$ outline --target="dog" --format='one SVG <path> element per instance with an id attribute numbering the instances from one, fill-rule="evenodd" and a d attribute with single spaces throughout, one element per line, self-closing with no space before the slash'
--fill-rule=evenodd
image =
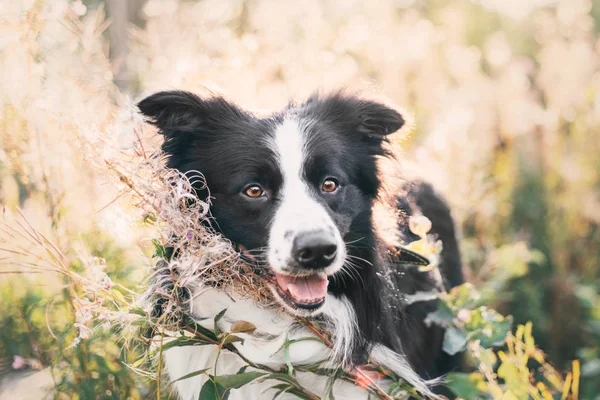
<path id="1" fill-rule="evenodd" d="M 314 95 L 302 103 L 290 103 L 282 111 L 266 116 L 258 116 L 219 96 L 201 97 L 185 91 L 169 91 L 152 94 L 138 103 L 139 110 L 164 138 L 162 147 L 168 166 L 182 172 L 201 171 L 207 184 L 196 188 L 198 196 L 210 196 L 215 229 L 240 249 L 240 255 L 270 277 L 272 294 L 287 312 L 258 307 L 252 301 L 214 287 L 198 287 L 188 313 L 200 324 L 212 329 L 214 316 L 226 307 L 227 313 L 218 321 L 222 330 L 226 330 L 237 320 L 249 321 L 259 327 L 254 333 L 240 334 L 245 342 L 234 344 L 241 354 L 258 364 L 284 369 L 287 364 L 304 365 L 325 360 L 349 371 L 372 360 L 395 372 L 426 396 L 445 392 L 432 386 L 436 379 L 460 367 L 460 360 L 442 352 L 443 328 L 425 324 L 426 315 L 436 309 L 436 301 L 406 302 L 408 294 L 435 289 L 435 283 L 428 274 L 411 265 L 419 264 L 419 256 L 392 248 L 378 233 L 374 223 L 374 203 L 380 199 L 384 177 L 378 166 L 380 159 L 397 157 L 390 146 L 390 135 L 404 127 L 405 119 L 397 110 L 384 104 L 341 92 Z M 418 238 L 408 229 L 408 216 L 422 214 L 432 221 L 431 233 L 444 242 L 439 265 L 446 290 L 462 283 L 461 261 L 453 222 L 448 206 L 429 184 L 421 182 L 405 182 L 394 201 L 398 212 L 397 230 L 404 243 Z M 166 368 L 172 381 L 204 368 L 213 368 L 217 355 L 216 346 L 172 347 L 164 356 Z M 299 341 L 290 346 L 286 356 L 280 350 L 286 341 L 313 335 L 294 316 L 317 320 L 332 333 L 332 349 L 317 341 Z M 273 381 L 246 385 L 231 392 L 230 398 L 249 399 L 274 398 Z M 173 384 L 182 400 L 197 400 L 206 377 L 199 375 Z M 332 392 L 337 398 L 366 399 L 370 394 L 358 386 L 345 382 L 336 382 Z M 224 351 L 213 374 L 234 374 L 244 364 L 237 355 Z M 297 379 L 319 396 L 326 392 L 327 378 L 307 372 L 298 372 Z"/>

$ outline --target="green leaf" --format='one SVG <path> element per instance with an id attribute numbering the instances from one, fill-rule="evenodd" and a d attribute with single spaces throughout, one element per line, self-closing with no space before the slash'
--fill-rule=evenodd
<path id="1" fill-rule="evenodd" d="M 297 386 L 298 384 L 294 378 L 286 373 L 276 372 L 277 373 L 273 373 L 269 374 L 261 379 L 261 382 L 270 379 L 278 380 L 284 382 L 288 383 L 294 386 Z"/>
<path id="2" fill-rule="evenodd" d="M 575 288 L 575 295 L 583 307 L 587 309 L 592 309 L 598 304 L 600 304 L 600 296 L 597 292 L 596 288 L 592 285 L 577 284 Z"/>
<path id="3" fill-rule="evenodd" d="M 278 351 L 283 351 L 284 357 L 285 362 L 288 369 L 288 374 L 293 376 L 295 369 L 291 362 L 289 354 L 289 346 L 295 343 L 303 341 L 312 340 L 322 343 L 324 342 L 319 338 L 313 337 L 309 337 L 294 339 L 289 340 L 286 336 L 285 340 L 280 347 L 275 353 L 280 352 Z"/>
<path id="4" fill-rule="evenodd" d="M 544 262 L 545 258 L 544 254 L 537 250 L 529 249 L 527 243 L 523 242 L 517 242 L 504 245 L 493 251 L 491 255 L 491 259 L 494 265 L 494 274 L 491 279 L 506 281 L 526 275 L 528 271 L 528 264 L 539 264 Z"/>
<path id="5" fill-rule="evenodd" d="M 143 223 L 146 224 L 153 225 L 157 220 L 156 216 L 154 213 L 150 212 L 144 216 L 143 219 Z"/>
<path id="6" fill-rule="evenodd" d="M 148 353 L 144 353 L 146 354 L 144 355 L 131 364 L 133 368 L 136 368 L 140 367 L 141 364 L 149 360 L 149 355 Z"/>
<path id="7" fill-rule="evenodd" d="M 471 312 L 471 320 L 464 325 L 468 333 L 469 340 L 479 340 L 482 347 L 487 348 L 504 344 L 507 336 L 511 329 L 512 321 L 512 316 L 505 317 L 494 310 L 484 307 L 480 307 Z"/>
<path id="8" fill-rule="evenodd" d="M 225 392 L 225 390 L 222 386 L 217 383 L 213 381 L 214 376 L 208 376 L 211 378 L 202 386 L 198 400 L 226 400 L 228 396 Z"/>
<path id="9" fill-rule="evenodd" d="M 192 330 L 193 331 L 201 334 L 213 340 L 218 341 L 217 335 L 212 331 L 209 329 L 205 328 L 192 319 L 188 317 L 184 317 L 181 322 L 182 326 L 186 326 Z"/>
<path id="10" fill-rule="evenodd" d="M 189 346 L 207 345 L 212 343 L 205 341 L 200 338 L 196 337 L 189 337 L 181 336 L 160 345 L 161 346 L 151 351 L 146 358 L 150 358 L 154 356 L 159 353 L 162 349 L 163 352 L 174 347 Z M 145 359 L 141 359 L 133 365 L 138 367 Z"/>
<path id="11" fill-rule="evenodd" d="M 208 368 L 192 372 L 170 382 L 173 383 L 190 378 L 196 376 L 203 374 L 211 368 Z"/>
<path id="12" fill-rule="evenodd" d="M 215 377 L 215 382 L 220 385 L 227 390 L 232 389 L 237 389 L 267 374 L 263 372 L 245 372 L 240 374 L 224 375 Z"/>
<path id="13" fill-rule="evenodd" d="M 466 348 L 467 340 L 467 334 L 462 330 L 453 326 L 447 328 L 444 337 L 443 345 L 443 349 L 447 354 L 452 355 L 464 350 Z"/>
<path id="14" fill-rule="evenodd" d="M 218 321 L 223 317 L 227 310 L 228 309 L 222 309 L 214 318 L 214 334 L 218 336 L 221 332 L 219 328 L 218 327 Z"/>
<path id="15" fill-rule="evenodd" d="M 398 254 L 397 253 L 398 263 L 412 265 L 422 266 L 426 266 L 430 264 L 430 261 L 423 255 L 419 253 L 407 248 L 404 246 L 397 246 Z"/>
<path id="16" fill-rule="evenodd" d="M 282 384 L 275 385 L 266 389 L 261 393 L 263 393 L 269 390 L 277 390 L 277 391 L 273 396 L 273 400 L 277 399 L 283 393 L 293 389 L 294 387 L 288 384 Z"/>
<path id="17" fill-rule="evenodd" d="M 333 395 L 333 387 L 336 380 L 340 375 L 341 374 L 341 370 L 340 369 L 336 369 L 329 377 L 327 380 L 325 388 L 323 394 L 322 399 L 335 400 L 335 399 Z"/>
<path id="18" fill-rule="evenodd" d="M 446 385 L 457 397 L 460 397 L 466 399 L 478 399 L 487 398 L 486 394 L 481 390 L 485 389 L 485 381 L 482 375 L 478 373 L 466 374 L 468 373 L 448 373 Z"/>
<path id="19" fill-rule="evenodd" d="M 286 336 L 286 341 L 284 344 L 283 350 L 285 363 L 286 363 L 287 369 L 289 375 L 294 375 L 294 367 L 291 361 L 291 358 L 289 352 L 289 345 L 287 337 Z"/>
<path id="20" fill-rule="evenodd" d="M 448 295 L 446 300 L 449 306 L 457 313 L 460 309 L 469 309 L 474 307 L 477 303 L 480 298 L 480 295 L 473 285 L 469 283 L 466 283 L 459 286 L 452 288 Z"/>
<path id="21" fill-rule="evenodd" d="M 227 344 L 237 342 L 243 342 L 245 340 L 235 335 L 229 334 L 224 337 L 224 339 L 220 342 L 223 344 Z"/>
<path id="22" fill-rule="evenodd" d="M 511 398 L 519 399 L 523 398 L 527 398 L 528 391 L 529 387 L 529 383 L 527 379 L 523 379 L 518 367 L 514 363 L 510 362 L 503 362 L 498 368 L 497 373 L 499 378 L 503 379 L 506 386 L 507 392 L 511 392 L 514 396 Z"/>
<path id="23" fill-rule="evenodd" d="M 152 239 L 152 243 L 154 248 L 154 253 L 152 257 L 154 258 L 157 257 L 166 259 L 167 257 L 167 253 L 166 249 L 163 244 L 162 244 L 156 239 Z"/>
<path id="24" fill-rule="evenodd" d="M 242 366 L 238 371 L 237 374 L 244 373 L 249 366 L 250 365 L 246 365 Z"/>
<path id="25" fill-rule="evenodd" d="M 444 327 L 450 325 L 455 317 L 454 313 L 448 306 L 445 302 L 441 301 L 438 306 L 437 310 L 428 314 L 424 321 L 428 325 L 435 324 Z"/>
<path id="26" fill-rule="evenodd" d="M 236 321 L 231 325 L 230 332 L 235 333 L 251 333 L 255 331 L 257 329 L 255 325 L 249 322 L 245 321 Z"/>

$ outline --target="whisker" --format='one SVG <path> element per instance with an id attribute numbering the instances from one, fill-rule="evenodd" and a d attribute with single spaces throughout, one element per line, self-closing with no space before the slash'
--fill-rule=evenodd
<path id="1" fill-rule="evenodd" d="M 363 286 L 366 286 L 363 278 L 358 269 L 359 267 L 353 263 L 349 260 L 346 260 L 346 261 L 341 269 L 348 273 L 349 277 L 353 279 L 360 280 Z"/>
<path id="2" fill-rule="evenodd" d="M 348 253 L 347 257 L 353 259 L 357 260 L 362 261 L 370 265 L 371 266 L 373 266 L 373 263 L 363 258 L 349 254 Z"/>
<path id="3" fill-rule="evenodd" d="M 337 283 L 338 281 L 338 280 L 345 285 L 346 283 L 344 275 L 346 272 L 345 270 L 341 269 L 340 271 L 331 277 L 332 280 Z"/>
<path id="4" fill-rule="evenodd" d="M 364 239 L 365 239 L 364 235 L 363 237 L 361 237 L 355 240 L 347 242 L 345 241 L 343 242 L 347 245 L 350 245 L 354 243 L 356 243 Z"/>
<path id="5" fill-rule="evenodd" d="M 347 284 L 346 277 L 352 281 L 354 278 L 348 270 L 342 267 L 342 269 L 338 272 L 340 272 L 339 277 L 342 281 L 345 286 Z"/>

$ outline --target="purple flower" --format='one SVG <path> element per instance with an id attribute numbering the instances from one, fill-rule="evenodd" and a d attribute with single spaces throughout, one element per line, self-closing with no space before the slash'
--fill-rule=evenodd
<path id="1" fill-rule="evenodd" d="M 26 365 L 27 363 L 25 359 L 23 357 L 15 355 L 13 358 L 12 368 L 15 370 L 23 369 Z"/>

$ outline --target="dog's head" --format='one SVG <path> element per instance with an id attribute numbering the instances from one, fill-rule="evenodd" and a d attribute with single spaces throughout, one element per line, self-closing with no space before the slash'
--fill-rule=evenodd
<path id="1" fill-rule="evenodd" d="M 202 98 L 188 92 L 174 91 L 154 94 L 141 101 L 138 106 L 141 111 L 165 138 L 163 149 L 168 157 L 168 166 L 184 173 L 199 171 L 204 175 L 212 200 L 211 212 L 216 222 L 215 228 L 240 247 L 249 258 L 253 258 L 268 266 L 272 276 L 272 290 L 281 302 L 294 312 L 305 315 L 317 312 L 325 302 L 329 277 L 340 272 L 348 261 L 347 241 L 352 240 L 356 225 L 370 223 L 371 207 L 380 185 L 376 164 L 376 156 L 385 154 L 383 143 L 388 135 L 398 130 L 405 122 L 399 113 L 381 104 L 341 94 L 314 96 L 301 105 L 290 105 L 283 111 L 261 119 L 220 97 Z M 197 188 L 200 195 L 206 195 L 202 188 Z"/>

